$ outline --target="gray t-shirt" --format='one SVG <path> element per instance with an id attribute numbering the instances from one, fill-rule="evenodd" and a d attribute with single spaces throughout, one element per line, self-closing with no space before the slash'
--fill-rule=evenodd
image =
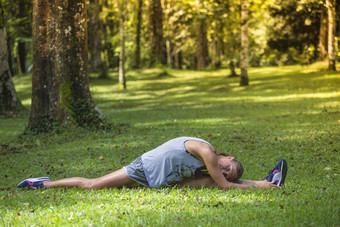
<path id="1" fill-rule="evenodd" d="M 186 149 L 184 143 L 189 140 L 194 140 L 204 142 L 208 144 L 213 148 L 211 144 L 203 140 L 198 138 L 188 137 L 180 137 L 171 140 L 150 151 L 145 153 L 141 156 L 146 177 L 150 187 L 170 186 L 186 177 L 194 177 L 196 170 L 204 166 L 204 163 L 195 157 L 190 154 Z"/>

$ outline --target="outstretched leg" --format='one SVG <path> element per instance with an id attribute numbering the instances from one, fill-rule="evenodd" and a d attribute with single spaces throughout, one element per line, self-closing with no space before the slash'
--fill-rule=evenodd
<path id="1" fill-rule="evenodd" d="M 61 179 L 56 181 L 45 181 L 44 184 L 44 188 L 61 187 L 77 187 L 90 189 L 94 188 L 98 189 L 107 188 L 111 188 L 113 187 L 120 188 L 124 186 L 129 187 L 135 187 L 140 186 L 140 184 L 134 181 L 127 177 L 127 176 L 122 169 L 119 169 L 119 170 L 101 177 L 93 179 L 89 179 L 85 178 L 77 177 Z"/>

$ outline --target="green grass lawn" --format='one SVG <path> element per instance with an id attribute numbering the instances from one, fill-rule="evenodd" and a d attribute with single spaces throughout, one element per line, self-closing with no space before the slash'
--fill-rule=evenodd
<path id="1" fill-rule="evenodd" d="M 0 118 L 0 226 L 43 226 L 47 225 L 116 226 L 323 226 L 340 226 L 340 182 L 339 178 L 340 112 L 340 73 L 326 72 L 327 64 L 319 63 L 306 67 L 296 66 L 257 68 L 249 69 L 250 87 L 239 87 L 239 78 L 228 79 L 229 70 L 203 71 L 183 71 L 169 70 L 170 76 L 160 77 L 161 70 L 151 69 L 129 72 L 127 76 L 128 91 L 119 90 L 116 73 L 110 73 L 110 79 L 99 80 L 91 74 L 91 90 L 96 103 L 110 121 L 118 125 L 110 131 L 100 131 L 72 128 L 61 134 L 51 133 L 38 136 L 21 136 L 28 122 L 31 91 L 31 76 L 14 77 L 17 93 L 28 111 L 15 118 Z M 43 190 L 23 190 L 14 188 L 20 181 L 29 177 L 49 176 L 53 179 L 76 176 L 87 177 L 97 177 L 111 172 L 129 163 L 143 153 L 176 136 L 189 136 L 200 137 L 212 143 L 216 149 L 227 152 L 237 157 L 245 167 L 244 179 L 263 179 L 281 157 L 287 159 L 289 166 L 285 189 L 258 189 L 222 191 L 215 189 L 164 188 L 158 189 L 122 189 L 88 190 L 73 188 L 62 188 Z"/>

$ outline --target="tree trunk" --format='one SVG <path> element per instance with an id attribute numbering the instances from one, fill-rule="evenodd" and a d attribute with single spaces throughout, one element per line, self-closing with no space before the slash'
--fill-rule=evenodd
<path id="1" fill-rule="evenodd" d="M 248 0 L 241 0 L 241 45 L 240 58 L 241 56 L 240 63 L 241 75 L 240 82 L 240 86 L 245 86 L 249 85 L 248 72 L 247 73 L 248 67 Z"/>
<path id="2" fill-rule="evenodd" d="M 197 69 L 200 70 L 204 69 L 208 64 L 208 52 L 207 41 L 208 43 L 207 37 L 207 33 L 206 29 L 205 20 L 203 19 L 198 19 L 198 23 L 196 28 L 197 46 Z"/>
<path id="3" fill-rule="evenodd" d="M 206 24 L 205 20 L 205 16 L 200 14 L 200 4 L 202 4 L 202 0 L 200 0 L 197 4 L 198 16 L 197 14 L 196 35 L 196 42 L 197 49 L 196 53 L 197 61 L 197 69 L 200 70 L 204 69 L 208 64 L 208 49 L 207 42 L 208 44 L 207 35 Z"/>
<path id="4" fill-rule="evenodd" d="M 163 13 L 162 9 L 161 2 L 160 0 L 151 0 L 149 3 L 149 16 L 150 46 L 150 51 L 149 55 L 150 61 L 150 66 L 161 63 L 162 64 L 166 64 L 165 59 L 166 54 L 165 51 L 165 47 L 163 39 Z"/>
<path id="5" fill-rule="evenodd" d="M 38 132 L 51 130 L 55 123 L 66 124 L 70 123 L 83 126 L 96 125 L 100 123 L 102 114 L 95 105 L 90 94 L 89 86 L 87 44 L 87 25 L 86 0 L 75 0 L 71 1 L 57 0 L 34 0 L 33 9 L 33 58 L 32 91 L 32 104 L 28 128 Z"/>
<path id="6" fill-rule="evenodd" d="M 178 51 L 176 50 L 174 54 L 174 68 L 177 69 L 182 69 L 182 51 Z"/>
<path id="7" fill-rule="evenodd" d="M 169 12 L 171 8 L 171 6 L 170 1 L 165 0 L 164 2 L 165 10 L 166 13 L 163 15 L 165 15 L 166 31 L 166 47 L 167 63 L 168 67 L 172 67 L 172 62 L 171 45 L 171 31 L 169 19 Z"/>
<path id="8" fill-rule="evenodd" d="M 8 59 L 9 69 L 12 76 L 14 76 L 13 64 L 12 57 L 12 51 L 11 38 L 9 37 L 7 37 L 7 47 Z"/>
<path id="9" fill-rule="evenodd" d="M 26 73 L 26 43 L 24 42 L 18 42 L 18 47 L 17 51 L 18 57 L 18 69 L 19 67 L 18 72 L 19 74 L 24 73 Z"/>
<path id="10" fill-rule="evenodd" d="M 136 41 L 135 58 L 135 68 L 138 69 L 140 68 L 141 59 L 140 54 L 140 38 L 141 30 L 142 18 L 142 14 L 143 0 L 138 0 L 137 3 L 137 18 L 136 35 Z"/>
<path id="11" fill-rule="evenodd" d="M 26 73 L 26 54 L 27 56 L 26 49 L 26 43 L 21 41 L 18 41 L 17 54 L 18 70 L 18 74 L 25 73 Z M 25 0 L 19 0 L 18 17 L 21 18 L 27 18 L 28 16 L 28 11 L 26 7 L 27 7 L 24 1 Z"/>
<path id="12" fill-rule="evenodd" d="M 336 71 L 336 66 L 335 47 L 335 29 L 336 25 L 335 16 L 335 0 L 326 0 L 326 4 L 328 13 L 328 58 L 329 70 L 332 71 Z"/>
<path id="13" fill-rule="evenodd" d="M 328 25 L 327 16 L 327 9 L 323 7 L 322 6 L 320 17 L 320 32 L 319 39 L 320 57 L 321 59 L 325 59 L 327 56 L 327 35 L 328 37 L 327 30 Z"/>
<path id="14" fill-rule="evenodd" d="M 181 43 L 182 37 L 179 33 L 179 24 L 177 20 L 176 22 L 174 22 L 172 27 L 173 41 L 173 49 L 171 54 L 173 57 L 173 65 L 175 69 L 182 69 L 182 54 Z"/>
<path id="15" fill-rule="evenodd" d="M 122 0 L 117 0 L 119 13 L 120 27 L 120 48 L 119 67 L 119 83 L 122 85 L 123 89 L 126 89 L 125 70 L 125 23 L 124 25 L 125 17 L 124 2 L 119 2 Z"/>
<path id="16" fill-rule="evenodd" d="M 12 75 L 9 68 L 8 59 L 8 55 L 6 35 L 5 23 L 2 5 L 0 0 L 0 114 L 7 112 L 17 112 L 21 106 L 21 103 L 17 96 L 12 78 Z"/>
<path id="17" fill-rule="evenodd" d="M 220 55 L 220 49 L 219 40 L 217 36 L 213 37 L 213 45 L 212 50 L 213 48 L 212 59 L 212 64 L 215 68 L 219 68 L 221 64 Z"/>
<path id="18" fill-rule="evenodd" d="M 91 71 L 95 71 L 96 69 L 102 65 L 101 52 L 101 36 L 100 21 L 99 17 L 100 11 L 100 7 L 99 0 L 90 0 L 89 8 L 89 12 L 88 35 L 88 44 L 90 55 L 90 61 L 89 59 L 90 67 Z"/>

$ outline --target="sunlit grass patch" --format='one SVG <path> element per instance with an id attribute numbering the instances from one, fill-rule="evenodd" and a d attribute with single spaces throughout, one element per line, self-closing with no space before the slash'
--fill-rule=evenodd
<path id="1" fill-rule="evenodd" d="M 331 73 L 324 70 L 326 66 L 323 62 L 306 67 L 296 66 L 257 68 L 249 69 L 250 87 L 239 87 L 239 78 L 227 78 L 230 70 L 196 71 L 166 69 L 169 76 L 159 76 L 165 69 L 145 69 L 128 72 L 127 79 L 128 90 L 121 90 L 117 82 L 117 72 L 109 72 L 109 79 L 101 80 L 91 74 L 91 90 L 96 103 L 110 121 L 117 125 L 109 131 L 70 128 L 61 134 L 53 133 L 37 136 L 28 135 L 18 139 L 28 122 L 29 112 L 24 112 L 17 118 L 8 119 L 0 118 L 0 170 L 0 226 L 54 226 L 59 225 L 104 226 L 270 226 L 274 224 L 280 226 L 337 226 L 340 222 L 339 218 L 340 200 L 339 189 L 340 93 L 340 74 L 336 72 Z M 186 188 L 85 190 L 79 189 L 19 190 L 14 187 L 23 179 L 28 177 L 49 176 L 53 179 L 76 176 L 93 178 L 109 173 L 129 163 L 143 153 L 176 136 L 195 136 L 208 140 L 219 150 L 227 152 L 241 160 L 245 168 L 244 178 L 258 180 L 266 176 L 280 158 L 286 158 L 289 166 L 286 188 L 278 190 L 232 190 L 224 192 L 217 189 L 192 189 Z M 31 92 L 30 75 L 13 78 L 19 96 L 29 110 Z"/>

